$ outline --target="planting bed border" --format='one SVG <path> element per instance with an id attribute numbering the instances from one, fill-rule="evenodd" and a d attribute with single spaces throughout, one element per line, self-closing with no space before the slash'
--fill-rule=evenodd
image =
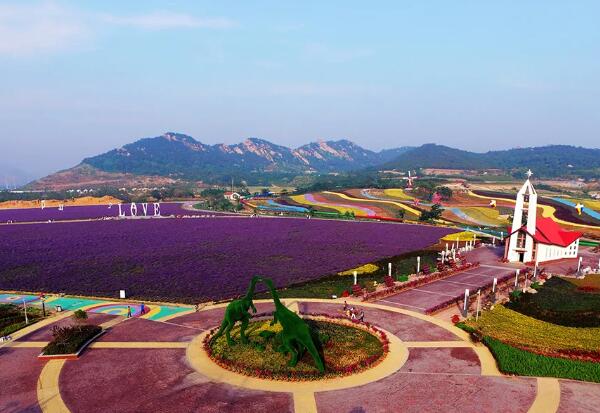
<path id="1" fill-rule="evenodd" d="M 55 360 L 59 359 L 72 360 L 77 360 L 84 350 L 94 341 L 108 331 L 106 329 L 102 329 L 99 333 L 94 336 L 84 343 L 82 345 L 77 352 L 73 353 L 64 354 L 46 355 L 41 353 L 36 357 L 40 360 Z"/>
<path id="2" fill-rule="evenodd" d="M 291 373 L 289 378 L 284 378 L 285 374 L 273 374 L 269 371 L 264 373 L 252 374 L 249 368 L 232 363 L 215 356 L 212 351 L 211 340 L 218 328 L 213 328 L 204 337 L 202 343 L 203 349 L 212 361 L 221 367 L 232 372 L 256 378 L 283 382 L 316 381 L 335 379 L 342 377 L 351 376 L 374 368 L 386 358 L 389 352 L 389 343 L 388 334 L 372 324 L 367 322 L 361 322 L 357 320 L 349 320 L 345 317 L 337 317 L 326 314 L 300 313 L 301 318 L 327 323 L 334 324 L 348 328 L 359 329 L 377 338 L 382 347 L 383 353 L 372 361 L 361 362 L 354 365 L 346 366 L 344 370 L 327 372 L 323 374 L 318 373 L 298 374 Z M 253 317 L 252 321 L 259 321 L 270 320 L 261 314 L 259 317 Z"/>

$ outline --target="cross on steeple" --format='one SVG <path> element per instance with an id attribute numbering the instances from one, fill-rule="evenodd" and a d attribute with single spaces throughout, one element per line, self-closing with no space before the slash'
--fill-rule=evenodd
<path id="1" fill-rule="evenodd" d="M 526 174 L 528 178 L 529 179 L 533 173 L 529 168 L 527 172 L 526 173 Z"/>

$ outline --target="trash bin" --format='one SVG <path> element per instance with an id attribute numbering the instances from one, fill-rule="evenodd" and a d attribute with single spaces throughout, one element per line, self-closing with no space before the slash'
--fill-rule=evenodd
<path id="1" fill-rule="evenodd" d="M 57 312 L 62 312 L 63 310 L 61 305 L 58 305 L 55 307 Z"/>

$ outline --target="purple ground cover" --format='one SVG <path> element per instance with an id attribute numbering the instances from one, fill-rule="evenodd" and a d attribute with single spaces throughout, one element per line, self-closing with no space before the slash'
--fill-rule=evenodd
<path id="1" fill-rule="evenodd" d="M 21 222 L 36 222 L 59 221 L 89 219 L 116 218 L 120 215 L 118 205 L 114 204 L 112 206 L 106 205 L 72 206 L 65 206 L 63 211 L 59 211 L 58 207 L 14 209 L 0 209 L 0 223 L 6 223 L 11 220 L 16 223 Z M 160 216 L 183 215 L 198 215 L 205 214 L 208 212 L 202 211 L 185 210 L 182 203 L 160 203 Z M 127 217 L 131 216 L 131 203 L 126 203 L 122 205 L 122 210 Z M 147 215 L 150 216 L 154 215 L 154 203 L 147 203 Z M 143 216 L 143 207 L 142 203 L 137 203 L 137 216 Z"/>
<path id="2" fill-rule="evenodd" d="M 383 258 L 398 255 L 426 247 L 437 242 L 439 238 L 456 230 L 428 226 L 359 222 L 274 218 L 215 218 L 211 219 L 181 219 L 119 220 L 0 226 L 0 289 L 57 292 L 115 297 L 119 289 L 124 289 L 133 297 L 148 299 L 195 302 L 202 300 L 227 298 L 244 293 L 250 278 L 256 274 L 272 277 L 278 287 L 311 280 Z"/>

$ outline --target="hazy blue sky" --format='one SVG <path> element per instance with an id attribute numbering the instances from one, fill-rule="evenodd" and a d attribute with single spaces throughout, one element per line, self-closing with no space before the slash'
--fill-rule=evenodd
<path id="1" fill-rule="evenodd" d="M 600 1 L 587 1 L 361 1 L 186 1 L 4 1 L 0 1 L 0 165 L 20 168 L 37 175 L 76 165 L 81 159 L 144 137 L 171 131 L 185 132 L 206 143 L 235 142 L 254 135 L 294 147 L 319 138 L 348 138 L 371 149 L 435 142 L 478 151 L 509 147 L 561 143 L 600 147 Z"/>

